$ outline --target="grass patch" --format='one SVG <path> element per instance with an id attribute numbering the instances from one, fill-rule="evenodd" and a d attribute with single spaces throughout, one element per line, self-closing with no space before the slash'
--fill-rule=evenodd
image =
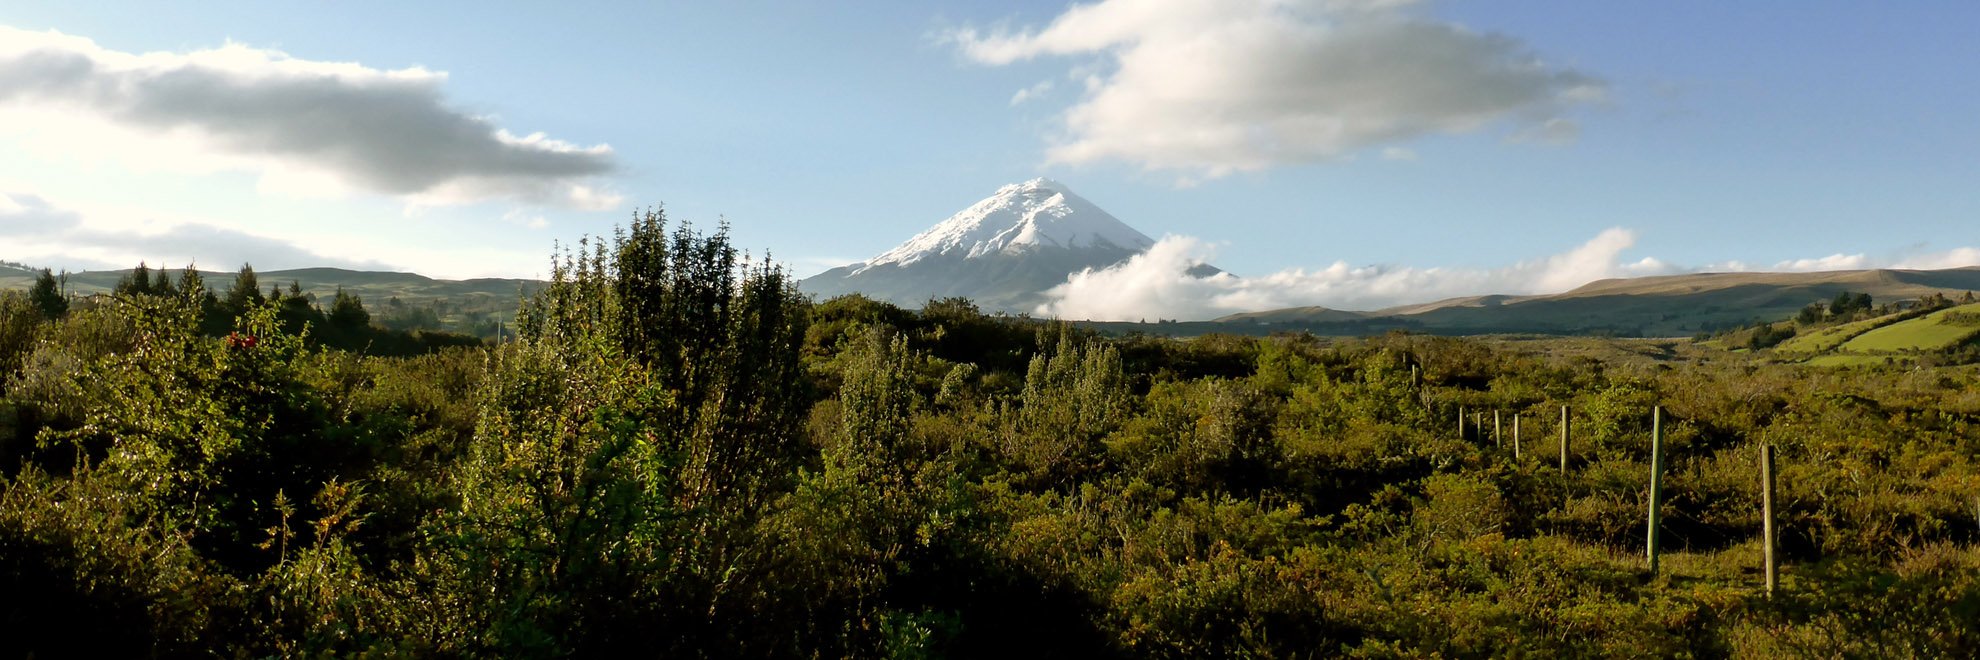
<path id="1" fill-rule="evenodd" d="M 1838 349 L 1847 353 L 1861 353 L 1885 351 L 1934 350 L 1954 345 L 1979 332 L 1980 328 L 1959 324 L 1946 323 L 1947 316 L 1959 312 L 1970 312 L 1980 309 L 1980 305 L 1967 305 L 1939 311 L 1923 317 L 1875 329 L 1861 334 L 1842 344 Z"/>
<path id="2" fill-rule="evenodd" d="M 1902 315 L 1887 315 L 1879 317 L 1857 321 L 1809 332 L 1792 337 L 1775 347 L 1776 353 L 1789 353 L 1816 354 L 1828 352 L 1862 334 L 1907 319 Z"/>

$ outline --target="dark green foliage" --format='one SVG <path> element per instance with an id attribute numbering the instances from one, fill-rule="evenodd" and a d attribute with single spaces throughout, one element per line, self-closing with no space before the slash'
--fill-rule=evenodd
<path id="1" fill-rule="evenodd" d="M 354 332 L 369 328 L 371 318 L 359 297 L 347 293 L 340 287 L 336 292 L 330 309 L 325 319 L 329 327 L 344 332 Z"/>
<path id="2" fill-rule="evenodd" d="M 1757 350 L 1770 348 L 1794 336 L 1796 331 L 1792 324 L 1781 323 L 1777 324 L 1762 323 L 1756 325 L 1747 342 L 1746 347 L 1752 350 Z"/>
<path id="3" fill-rule="evenodd" d="M 262 304 L 265 299 L 260 291 L 258 281 L 255 272 L 250 264 L 243 264 L 238 272 L 234 281 L 223 298 L 223 305 L 227 313 L 238 316 Z"/>
<path id="4" fill-rule="evenodd" d="M 151 295 L 158 292 L 154 287 L 150 268 L 145 264 L 141 263 L 127 276 L 120 281 L 114 289 L 115 294 L 122 296 Z"/>
<path id="5" fill-rule="evenodd" d="M 40 269 L 34 284 L 28 293 L 29 299 L 45 319 L 52 320 L 57 319 L 67 313 L 69 304 L 56 277 L 48 268 Z"/>
<path id="6" fill-rule="evenodd" d="M 917 313 L 852 295 L 811 304 L 779 269 L 747 260 L 718 232 L 672 228 L 653 210 L 620 233 L 556 258 L 552 283 L 523 307 L 516 339 L 497 346 L 373 327 L 361 301 L 338 291 L 325 307 L 294 285 L 254 302 L 254 284 L 218 300 L 191 270 L 175 279 L 140 268 L 122 291 L 51 318 L 27 294 L 0 294 L 0 638 L 18 656 L 138 656 L 1451 657 L 1741 656 L 1972 657 L 1980 640 L 1980 374 L 1970 366 L 1826 371 L 1691 347 L 1602 340 L 1449 339 L 1400 333 L 1354 340 L 1307 337 L 1106 338 L 1058 324 L 984 315 L 965 300 L 934 300 Z M 1778 447 L 1783 585 L 1771 600 L 1760 592 L 1755 454 L 1761 442 Z M 1641 555 L 1651 407 L 1665 408 L 1664 572 L 1648 574 Z M 1574 455 L 1566 474 L 1556 467 L 1555 421 L 1563 404 L 1575 415 Z M 1522 419 L 1523 455 L 1491 435 L 1492 412 Z M 1483 417 L 1462 439 L 1451 424 L 1460 407 Z"/>
<path id="7" fill-rule="evenodd" d="M 380 324 L 390 330 L 405 332 L 420 330 L 433 330 L 441 328 L 443 324 L 436 309 L 430 306 L 419 306 L 407 305 L 395 297 L 387 300 Z"/>
<path id="8" fill-rule="evenodd" d="M 784 586 L 771 578 L 780 548 L 758 542 L 759 529 L 779 493 L 789 489 L 806 448 L 800 431 L 809 399 L 798 356 L 805 330 L 805 303 L 780 269 L 742 264 L 722 233 L 704 237 L 684 227 L 669 234 L 657 210 L 638 218 L 628 232 L 557 262 L 552 284 L 524 309 L 521 337 L 498 352 L 476 436 L 456 474 L 462 505 L 429 526 L 431 579 L 439 586 L 453 651 L 608 654 L 696 649 L 762 653 L 796 643 L 790 634 L 808 624 L 804 612 L 776 596 Z"/>
<path id="9" fill-rule="evenodd" d="M 15 374 L 35 342 L 39 328 L 45 318 L 44 310 L 31 298 L 14 291 L 0 292 L 0 373 Z"/>
<path id="10" fill-rule="evenodd" d="M 1868 312 L 1873 309 L 1872 298 L 1868 293 L 1856 293 L 1842 292 L 1829 304 L 1828 310 L 1831 315 L 1837 317 L 1850 317 L 1860 312 Z"/>
<path id="11" fill-rule="evenodd" d="M 1100 466 L 1101 440 L 1124 423 L 1129 413 L 1129 391 L 1118 352 L 1111 346 L 1081 342 L 1064 326 L 1054 326 L 1046 331 L 1059 336 L 1054 346 L 1050 353 L 1042 353 L 1031 359 L 1015 409 L 1001 435 L 1000 453 L 1035 484 L 1058 487 Z"/>

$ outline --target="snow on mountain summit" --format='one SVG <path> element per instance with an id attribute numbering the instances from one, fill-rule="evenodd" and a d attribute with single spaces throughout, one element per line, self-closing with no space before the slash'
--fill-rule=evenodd
<path id="1" fill-rule="evenodd" d="M 990 196 L 858 267 L 854 274 L 883 265 L 905 266 L 933 256 L 952 255 L 974 258 L 1003 253 L 1016 253 L 1039 247 L 1055 247 L 1073 249 L 1101 247 L 1138 252 L 1152 245 L 1154 241 L 1071 191 L 1063 185 L 1049 179 L 1037 178 L 1022 183 L 1005 185 Z"/>

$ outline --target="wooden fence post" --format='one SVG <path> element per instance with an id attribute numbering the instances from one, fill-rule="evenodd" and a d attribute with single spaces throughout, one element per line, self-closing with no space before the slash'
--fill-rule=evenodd
<path id="1" fill-rule="evenodd" d="M 1520 426 L 1520 414 L 1516 412 L 1512 419 L 1512 437 L 1515 460 L 1518 461 L 1521 457 Z"/>
<path id="2" fill-rule="evenodd" d="M 1564 474 L 1568 468 L 1570 427 L 1570 417 L 1568 405 L 1562 405 L 1560 423 L 1560 450 L 1559 455 L 1560 469 Z"/>
<path id="3" fill-rule="evenodd" d="M 1495 448 L 1503 448 L 1501 416 L 1500 411 L 1495 409 L 1494 411 L 1494 430 L 1493 437 L 1495 444 Z"/>
<path id="4" fill-rule="evenodd" d="M 1465 410 L 1463 406 L 1459 406 L 1457 410 L 1457 436 L 1459 441 L 1462 442 L 1465 440 Z"/>
<path id="5" fill-rule="evenodd" d="M 1657 573 L 1659 566 L 1659 539 L 1662 459 L 1661 405 L 1653 408 L 1653 430 L 1651 446 L 1647 538 L 1647 556 L 1650 572 Z"/>
<path id="6" fill-rule="evenodd" d="M 1775 515 L 1775 448 L 1769 444 L 1762 446 L 1761 467 L 1762 478 L 1763 534 L 1766 591 L 1770 597 L 1775 593 L 1777 586 L 1776 528 Z"/>

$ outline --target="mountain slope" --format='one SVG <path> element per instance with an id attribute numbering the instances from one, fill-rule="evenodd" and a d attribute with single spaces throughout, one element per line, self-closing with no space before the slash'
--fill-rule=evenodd
<path id="1" fill-rule="evenodd" d="M 1109 267 L 1150 247 L 1154 241 L 1058 183 L 1044 178 L 1001 187 L 995 193 L 872 259 L 826 271 L 803 281 L 800 288 L 822 299 L 854 292 L 908 307 L 918 307 L 933 297 L 968 296 L 986 310 L 1027 312 L 1043 300 L 1042 292 L 1065 281 L 1068 275 L 1084 269 Z"/>

